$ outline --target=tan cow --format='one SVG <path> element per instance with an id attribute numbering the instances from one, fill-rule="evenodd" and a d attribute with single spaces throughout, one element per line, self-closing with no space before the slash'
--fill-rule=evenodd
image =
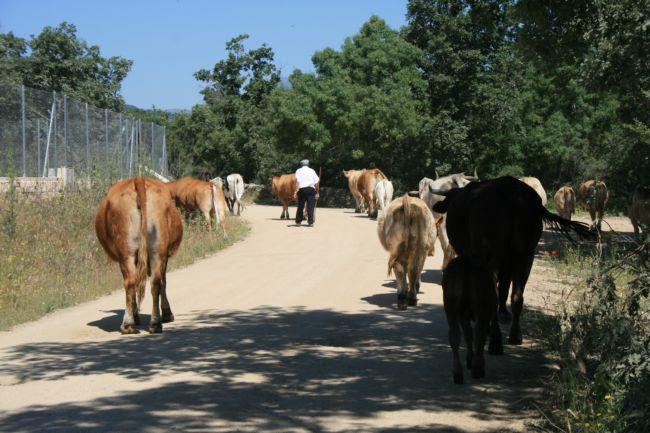
<path id="1" fill-rule="evenodd" d="M 572 215 L 575 211 L 575 194 L 573 189 L 569 186 L 563 186 L 555 193 L 554 198 L 554 203 L 556 212 L 562 217 L 570 220 Z"/>
<path id="2" fill-rule="evenodd" d="M 592 221 L 591 228 L 596 228 L 599 232 L 601 229 L 601 223 L 604 215 L 604 211 L 609 198 L 609 193 L 605 183 L 599 180 L 589 180 L 582 183 L 578 190 L 578 201 L 583 208 L 589 212 Z"/>
<path id="3" fill-rule="evenodd" d="M 371 169 L 364 169 L 357 181 L 357 187 L 367 207 L 367 213 L 369 217 L 377 217 L 377 212 L 374 192 L 376 184 L 379 180 L 387 179 L 386 175 L 378 168 Z"/>
<path id="4" fill-rule="evenodd" d="M 443 262 L 440 270 L 445 270 L 451 260 L 457 256 L 457 255 L 454 249 L 451 245 L 448 238 L 446 228 L 446 214 L 443 214 L 435 220 L 436 230 L 438 238 L 440 242 L 443 253 Z"/>
<path id="5" fill-rule="evenodd" d="M 381 244 L 390 254 L 388 262 L 388 273 L 393 272 L 396 278 L 398 294 L 398 309 L 403 310 L 407 309 L 407 305 L 413 306 L 417 305 L 417 297 L 415 293 L 419 292 L 421 272 L 427 255 L 433 256 L 435 241 L 435 227 L 432 214 L 425 202 L 418 198 L 413 198 L 406 195 L 393 201 L 381 215 L 378 221 L 378 234 Z"/>
<path id="6" fill-rule="evenodd" d="M 290 219 L 288 207 L 294 199 L 294 194 L 297 189 L 297 182 L 295 173 L 290 174 L 276 175 L 270 177 L 269 179 L 271 183 L 272 192 L 280 201 L 283 208 L 280 219 Z"/>
<path id="7" fill-rule="evenodd" d="M 351 169 L 352 170 L 343 171 L 343 175 L 348 179 L 348 183 L 349 189 L 355 201 L 356 205 L 355 209 L 355 213 L 360 213 L 363 211 L 364 205 L 363 197 L 360 193 L 357 186 L 358 180 L 363 171 L 365 170 L 361 169 L 362 170 Z"/>
<path id="8" fill-rule="evenodd" d="M 124 334 L 138 333 L 135 326 L 139 324 L 139 310 L 143 297 L 148 274 L 151 276 L 151 289 L 153 300 L 153 309 L 148 332 L 155 333 L 162 333 L 162 323 L 170 322 L 174 320 L 166 293 L 166 272 L 168 259 L 178 250 L 182 239 L 183 228 L 180 216 L 169 191 L 163 183 L 157 180 L 141 178 L 124 179 L 113 185 L 99 207 L 95 219 L 95 227 L 98 240 L 110 258 L 119 263 L 123 277 L 126 296 L 126 306 L 120 331 Z M 162 318 L 159 304 L 162 299 Z"/>
<path id="9" fill-rule="evenodd" d="M 168 188 L 177 205 L 189 213 L 197 211 L 201 212 L 205 219 L 209 227 L 211 223 L 211 217 L 214 217 L 216 223 L 215 228 L 219 225 L 221 226 L 224 238 L 228 238 L 226 227 L 226 205 L 224 193 L 218 181 L 204 181 L 190 177 L 185 177 L 176 181 L 165 184 Z"/>
<path id="10" fill-rule="evenodd" d="M 518 179 L 533 188 L 540 197 L 544 206 L 546 206 L 547 202 L 547 196 L 546 192 L 541 183 L 537 178 L 533 177 L 523 177 Z"/>
<path id="11" fill-rule="evenodd" d="M 640 187 L 635 190 L 633 197 L 633 202 L 629 211 L 629 217 L 633 226 L 635 235 L 639 235 L 640 232 L 639 227 L 643 232 L 643 237 L 647 236 L 646 230 L 650 229 L 650 187 Z"/>

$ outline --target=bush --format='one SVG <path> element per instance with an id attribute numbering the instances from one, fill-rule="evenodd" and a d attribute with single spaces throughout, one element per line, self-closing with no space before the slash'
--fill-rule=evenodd
<path id="1" fill-rule="evenodd" d="M 650 311 L 648 297 L 650 290 L 650 242 L 646 240 L 622 251 L 610 250 L 593 258 L 593 273 L 561 301 L 553 328 L 555 332 L 545 335 L 546 342 L 559 359 L 561 370 L 552 380 L 553 399 L 542 427 L 549 431 L 586 432 L 633 432 L 650 431 L 650 395 L 647 391 L 650 384 Z M 577 255 L 572 253 L 566 256 L 563 269 L 576 269 L 570 262 L 581 267 L 585 257 L 576 259 Z"/>

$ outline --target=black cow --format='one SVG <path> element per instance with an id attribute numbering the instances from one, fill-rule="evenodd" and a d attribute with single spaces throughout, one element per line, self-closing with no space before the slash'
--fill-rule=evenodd
<path id="1" fill-rule="evenodd" d="M 493 310 L 485 306 L 496 305 L 496 293 L 494 289 L 494 278 L 488 270 L 482 267 L 476 268 L 467 260 L 461 257 L 457 257 L 450 261 L 445 269 L 442 280 L 443 298 L 444 307 L 449 327 L 449 341 L 453 355 L 453 369 L 454 383 L 463 384 L 463 371 L 459 356 L 460 328 L 462 327 L 466 343 L 467 361 L 467 368 L 471 370 L 473 377 L 478 378 L 485 376 L 484 349 L 488 328 L 492 322 L 498 327 L 498 322 L 492 321 Z M 470 324 L 471 320 L 475 321 L 475 333 Z"/>
<path id="2" fill-rule="evenodd" d="M 434 205 L 434 211 L 447 214 L 447 231 L 450 242 L 457 254 L 473 268 L 484 269 L 498 277 L 499 310 L 507 311 L 505 306 L 511 281 L 513 286 L 511 297 L 513 315 L 508 344 L 521 344 L 520 316 L 523 305 L 523 293 L 532 266 L 536 246 L 540 238 L 544 222 L 569 237 L 571 229 L 583 237 L 594 237 L 586 224 L 568 220 L 550 212 L 544 207 L 538 194 L 529 186 L 513 177 L 502 177 L 493 180 L 471 183 L 465 187 L 446 191 L 431 190 L 435 194 L 444 195 L 446 199 Z M 491 321 L 489 354 L 502 354 L 503 350 L 497 318 L 497 309 L 495 304 Z M 492 278 L 490 284 L 494 287 L 496 279 Z"/>

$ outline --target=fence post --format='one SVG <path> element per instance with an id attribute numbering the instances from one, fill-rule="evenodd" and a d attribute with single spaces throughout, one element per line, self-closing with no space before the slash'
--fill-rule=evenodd
<path id="1" fill-rule="evenodd" d="M 22 142 L 22 165 L 23 177 L 26 177 L 26 148 L 25 125 L 25 87 L 23 84 L 21 87 L 21 120 Z"/>
<path id="2" fill-rule="evenodd" d="M 37 116 L 36 123 L 37 121 L 37 157 L 36 174 L 37 176 L 40 169 L 41 148 L 41 137 L 40 124 L 40 120 Z"/>
<path id="3" fill-rule="evenodd" d="M 123 131 L 123 117 L 121 111 L 119 114 L 119 138 L 117 144 L 117 153 L 119 156 L 119 162 L 120 178 L 123 178 L 124 168 L 123 160 L 123 156 L 124 152 L 123 151 L 121 141 L 122 143 Z"/>
<path id="4" fill-rule="evenodd" d="M 151 125 L 151 167 L 154 171 L 156 168 L 154 150 L 154 123 L 150 121 Z"/>
<path id="5" fill-rule="evenodd" d="M 53 97 L 51 109 L 50 114 L 50 120 L 48 126 L 48 132 L 46 142 L 46 147 L 45 151 L 43 168 L 43 172 L 42 176 L 46 178 L 49 161 L 49 150 L 50 146 L 51 134 L 53 126 L 55 114 L 55 92 L 53 92 Z"/>
<path id="6" fill-rule="evenodd" d="M 129 154 L 129 176 L 133 175 L 132 174 L 133 158 L 134 136 L 134 121 L 132 121 L 131 124 L 131 128 Z M 127 122 L 128 124 L 128 120 L 127 118 Z"/>
<path id="7" fill-rule="evenodd" d="M 108 140 L 109 142 L 108 135 L 108 111 L 105 107 L 104 111 L 105 129 L 105 150 L 106 162 L 108 165 Z"/>
<path id="8" fill-rule="evenodd" d="M 54 111 L 54 115 L 53 119 L 54 125 L 53 124 L 54 132 L 54 166 L 55 173 L 58 169 L 58 137 L 57 139 L 58 131 L 57 117 L 56 102 L 56 91 L 53 91 Z"/>
<path id="9" fill-rule="evenodd" d="M 63 94 L 64 102 L 64 164 L 67 168 L 67 149 L 68 145 L 67 126 L 67 94 Z"/>
<path id="10" fill-rule="evenodd" d="M 167 176 L 167 170 L 168 164 L 167 160 L 166 141 L 166 125 L 164 125 L 163 128 L 162 149 L 162 163 L 161 161 L 162 167 L 162 172 L 163 176 Z"/>
<path id="11" fill-rule="evenodd" d="M 89 132 L 89 127 L 88 108 L 88 104 L 86 101 L 85 106 L 85 135 L 86 157 L 86 166 L 87 164 L 88 175 L 90 175 L 90 155 Z"/>

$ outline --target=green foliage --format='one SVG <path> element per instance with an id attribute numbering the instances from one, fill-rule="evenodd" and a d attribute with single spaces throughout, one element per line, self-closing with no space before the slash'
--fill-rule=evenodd
<path id="1" fill-rule="evenodd" d="M 561 268 L 565 271 L 580 267 L 579 279 L 586 272 L 593 273 L 560 303 L 559 315 L 554 318 L 554 331 L 544 336 L 549 347 L 558 357 L 562 369 L 553 380 L 552 399 L 546 407 L 544 427 L 552 431 L 587 432 L 640 432 L 650 430 L 650 422 L 647 413 L 650 401 L 647 391 L 650 375 L 650 330 L 648 320 L 650 312 L 650 243 L 647 238 L 643 243 L 637 244 L 631 249 L 610 252 L 603 257 L 585 259 L 583 254 L 570 254 L 564 259 L 573 266 Z"/>
<path id="2" fill-rule="evenodd" d="M 241 34 L 226 44 L 227 58 L 216 63 L 211 71 L 203 69 L 195 73 L 195 77 L 207 85 L 202 91 L 205 103 L 195 106 L 190 115 L 176 116 L 171 126 L 170 155 L 181 158 L 181 162 L 172 162 L 171 166 L 178 170 L 175 175 L 192 174 L 207 178 L 239 171 L 247 179 L 253 179 L 264 164 L 263 157 L 268 158 L 269 138 L 265 131 L 268 120 L 268 100 L 271 92 L 279 82 L 279 72 L 273 63 L 274 53 L 267 45 L 247 51 L 242 43 L 249 37 Z"/>
<path id="3" fill-rule="evenodd" d="M 399 189 L 412 189 L 423 176 L 477 168 L 482 179 L 504 175 L 537 176 L 550 193 L 566 183 L 576 186 L 587 178 L 604 178 L 611 190 L 610 208 L 626 211 L 634 187 L 650 183 L 650 158 L 648 105 L 649 49 L 647 35 L 648 2 L 587 0 L 577 2 L 512 0 L 410 0 L 407 7 L 407 25 L 398 32 L 375 15 L 362 25 L 358 33 L 345 39 L 340 49 L 326 48 L 313 54 L 314 72 L 292 71 L 287 88 L 278 86 L 279 75 L 269 46 L 248 50 L 243 45 L 248 35 L 237 36 L 226 45 L 226 55 L 210 70 L 197 71 L 196 78 L 208 84 L 202 92 L 205 101 L 188 115 L 178 116 L 170 123 L 170 153 L 177 174 L 217 175 L 238 171 L 246 178 L 264 182 L 268 175 L 294 170 L 298 160 L 307 157 L 324 170 L 326 185 L 342 187 L 346 184 L 339 170 L 377 166 L 385 170 Z"/>
<path id="4" fill-rule="evenodd" d="M 439 118 L 430 118 L 426 102 L 426 83 L 418 68 L 421 51 L 400 37 L 399 33 L 391 29 L 379 17 L 371 17 L 354 37 L 347 39 L 339 52 L 329 48 L 314 54 L 315 74 L 296 71 L 290 76 L 291 88 L 274 91 L 271 106 L 272 129 L 276 148 L 283 152 L 304 155 L 325 168 L 329 179 L 342 180 L 339 173 L 342 168 L 373 166 L 390 167 L 395 172 L 401 172 L 403 181 L 418 182 L 420 173 L 432 171 L 434 162 L 432 155 L 431 135 Z M 437 147 L 448 145 L 449 134 L 441 134 L 436 137 L 440 142 Z"/>
<path id="5" fill-rule="evenodd" d="M 95 45 L 90 46 L 83 40 L 78 38 L 75 25 L 64 22 L 55 27 L 46 26 L 37 36 L 32 36 L 29 42 L 10 33 L 0 35 L 0 81 L 24 85 L 35 88 L 62 92 L 101 107 L 120 111 L 124 105 L 120 92 L 122 82 L 131 69 L 132 61 L 115 56 L 108 58 L 101 56 L 99 47 Z"/>

